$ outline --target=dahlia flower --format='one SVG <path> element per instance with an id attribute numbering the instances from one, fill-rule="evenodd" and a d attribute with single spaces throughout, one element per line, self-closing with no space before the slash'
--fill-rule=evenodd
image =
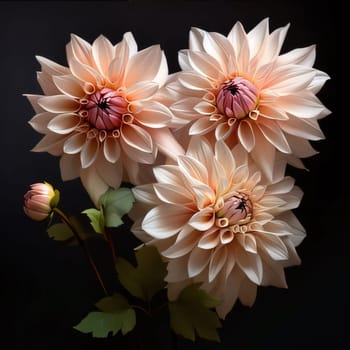
<path id="1" fill-rule="evenodd" d="M 59 199 L 59 194 L 58 190 L 54 190 L 51 184 L 46 182 L 42 183 L 38 183 L 32 184 L 24 196 L 24 204 L 23 209 L 26 215 L 32 219 L 36 221 L 42 221 L 49 217 L 53 209 L 57 206 Z"/>
<path id="2" fill-rule="evenodd" d="M 298 207 L 303 193 L 295 184 L 292 177 L 281 177 L 273 183 L 262 179 L 261 173 L 241 145 L 236 145 L 232 151 L 223 140 L 216 141 L 214 149 L 204 137 L 192 137 L 186 155 L 179 155 L 177 165 L 163 165 L 153 168 L 157 183 L 138 186 L 133 189 L 138 205 L 132 217 L 141 216 L 135 222 L 132 229 L 135 235 L 148 244 L 156 246 L 160 253 L 168 263 L 167 268 L 168 295 L 170 299 L 176 298 L 181 289 L 191 283 L 202 283 L 201 287 L 221 301 L 216 310 L 220 317 L 224 319 L 238 298 L 243 304 L 251 306 L 255 302 L 257 285 L 271 285 L 279 287 L 287 287 L 283 268 L 300 263 L 295 247 L 304 239 L 305 231 L 291 210 Z"/>
<path id="3" fill-rule="evenodd" d="M 272 180 L 276 155 L 286 163 L 302 168 L 303 164 L 300 158 L 308 157 L 316 153 L 308 140 L 318 140 L 324 137 L 317 120 L 330 113 L 315 95 L 329 78 L 327 74 L 312 67 L 315 60 L 315 45 L 299 48 L 280 55 L 281 48 L 289 26 L 277 29 L 270 34 L 268 19 L 264 19 L 247 34 L 239 21 L 235 24 L 227 37 L 215 32 L 207 32 L 198 28 L 191 28 L 189 39 L 189 49 L 179 51 L 179 63 L 183 71 L 175 77 L 168 87 L 177 98 L 171 109 L 178 119 L 182 119 L 183 124 L 189 123 L 188 130 L 190 135 L 206 135 L 213 141 L 224 140 L 231 146 L 240 143 L 250 154 L 266 176 Z"/>
<path id="4" fill-rule="evenodd" d="M 172 117 L 172 113 L 165 105 L 158 101 L 156 95 L 160 87 L 164 85 L 168 75 L 166 58 L 159 46 L 155 45 L 139 51 L 132 34 L 128 32 L 124 34 L 123 40 L 114 46 L 108 39 L 101 35 L 91 44 L 75 35 L 71 35 L 71 40 L 66 47 L 68 68 L 42 57 L 37 57 L 42 69 L 38 74 L 38 80 L 45 95 L 26 95 L 37 113 L 30 121 L 30 125 L 37 131 L 45 135 L 32 151 L 39 152 L 45 151 L 60 157 L 60 167 L 63 180 L 68 180 L 80 177 L 85 188 L 96 205 L 101 195 L 110 187 L 117 188 L 124 178 L 133 183 L 137 183 L 139 164 L 152 164 L 156 158 L 158 149 L 165 152 L 170 157 L 183 151 L 170 132 L 167 126 Z"/>

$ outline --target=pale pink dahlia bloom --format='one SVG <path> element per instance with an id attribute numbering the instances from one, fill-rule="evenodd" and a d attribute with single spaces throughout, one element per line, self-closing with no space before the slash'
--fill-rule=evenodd
<path id="1" fill-rule="evenodd" d="M 46 151 L 57 156 L 61 156 L 60 162 L 61 174 L 64 181 L 79 177 L 96 205 L 100 196 L 110 187 L 118 187 L 123 179 L 128 176 L 128 181 L 137 182 L 138 164 L 152 164 L 156 158 L 158 149 L 165 152 L 169 156 L 183 152 L 181 147 L 173 137 L 167 126 L 173 115 L 167 107 L 157 100 L 157 92 L 164 84 L 168 76 L 167 62 L 163 52 L 157 44 L 139 51 L 132 33 L 125 33 L 122 41 L 115 45 L 101 35 L 91 45 L 74 34 L 67 46 L 67 54 L 68 68 L 42 57 L 37 57 L 42 69 L 38 74 L 38 80 L 45 95 L 27 95 L 37 114 L 30 121 L 31 126 L 37 131 L 45 135 L 32 151 L 39 152 Z"/>
<path id="2" fill-rule="evenodd" d="M 179 61 L 182 71 L 168 87 L 177 99 L 171 108 L 175 115 L 185 123 L 189 123 L 189 135 L 205 135 L 213 140 L 224 140 L 231 146 L 240 143 L 251 155 L 266 176 L 272 179 L 274 162 L 277 152 L 287 162 L 298 167 L 304 167 L 300 159 L 316 154 L 308 140 L 318 140 L 324 137 L 317 120 L 330 113 L 315 95 L 330 76 L 312 67 L 315 60 L 315 46 L 299 48 L 280 55 L 281 48 L 289 26 L 277 29 L 270 34 L 269 30 L 268 19 L 264 19 L 247 34 L 239 21 L 235 24 L 227 37 L 215 32 L 209 32 L 196 28 L 191 29 L 189 39 L 189 49 L 179 51 Z"/>
<path id="3" fill-rule="evenodd" d="M 299 206 L 303 191 L 294 185 L 294 180 L 290 177 L 281 177 L 273 183 L 262 181 L 261 173 L 253 163 L 249 161 L 247 152 L 239 144 L 231 151 L 224 141 L 217 141 L 214 151 L 205 138 L 195 137 L 190 140 L 189 148 L 186 154 L 178 157 L 178 165 L 164 165 L 155 167 L 154 172 L 157 183 L 138 186 L 133 189 L 137 202 L 137 210 L 141 217 L 133 226 L 134 234 L 148 244 L 155 245 L 168 263 L 168 272 L 167 277 L 169 298 L 175 298 L 182 288 L 192 282 L 202 282 L 202 288 L 218 298 L 221 302 L 217 309 L 219 316 L 224 318 L 238 299 L 244 304 L 250 306 L 255 302 L 257 285 L 271 285 L 279 287 L 287 287 L 283 268 L 300 263 L 295 247 L 304 239 L 305 231 L 291 210 Z M 146 214 L 141 215 L 141 208 Z"/>

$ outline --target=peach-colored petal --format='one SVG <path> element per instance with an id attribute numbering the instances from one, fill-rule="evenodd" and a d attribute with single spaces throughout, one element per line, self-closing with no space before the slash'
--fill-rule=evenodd
<path id="1" fill-rule="evenodd" d="M 47 152 L 53 155 L 58 156 L 62 154 L 63 152 L 63 145 L 65 141 L 65 138 L 60 135 L 59 135 L 51 133 L 46 135 L 36 144 L 36 145 L 32 150 L 32 151 L 37 152 Z"/>
<path id="2" fill-rule="evenodd" d="M 53 76 L 52 78 L 56 86 L 60 92 L 71 97 L 76 98 L 83 98 L 85 94 L 82 87 L 81 82 L 79 82 L 76 78 L 71 75 L 64 75 L 60 76 Z"/>
<path id="3" fill-rule="evenodd" d="M 58 64 L 54 62 L 53 61 L 41 56 L 36 56 L 36 58 L 40 64 L 41 66 L 42 71 L 52 76 L 56 76 L 63 75 L 71 73 L 70 72 L 68 68 Z"/>
<path id="4" fill-rule="evenodd" d="M 245 120 L 243 120 L 239 123 L 238 130 L 238 137 L 243 147 L 249 152 L 255 147 L 255 138 L 253 130 L 250 122 Z"/>
<path id="5" fill-rule="evenodd" d="M 215 249 L 209 263 L 209 270 L 208 281 L 211 282 L 215 279 L 219 272 L 223 269 L 227 259 L 227 250 L 226 246 L 220 246 Z"/>
<path id="6" fill-rule="evenodd" d="M 208 181 L 208 172 L 207 170 L 199 161 L 194 158 L 192 158 L 184 156 L 179 156 L 178 159 L 179 166 L 182 172 L 188 177 L 199 181 L 204 183 Z"/>
<path id="7" fill-rule="evenodd" d="M 51 76 L 46 73 L 42 72 L 37 72 L 37 80 L 41 88 L 45 95 L 54 95 L 59 94 L 60 91 L 58 90 L 51 77 Z"/>
<path id="8" fill-rule="evenodd" d="M 172 113 L 167 107 L 162 104 L 155 101 L 147 101 L 149 102 L 143 103 L 143 107 L 141 111 L 135 115 L 136 119 L 143 125 L 152 128 L 161 128 L 166 126 L 171 121 L 172 117 Z"/>
<path id="9" fill-rule="evenodd" d="M 200 231 L 204 231 L 210 229 L 213 225 L 215 221 L 215 214 L 212 208 L 207 207 L 195 213 L 190 219 L 188 223 L 195 229 Z"/>
<path id="10" fill-rule="evenodd" d="M 85 143 L 86 139 L 86 134 L 82 133 L 78 133 L 73 135 L 68 138 L 67 139 L 64 144 L 64 148 L 63 149 L 65 153 L 70 154 L 75 154 L 81 151 Z"/>
<path id="11" fill-rule="evenodd" d="M 162 204 L 148 212 L 143 221 L 142 227 L 145 231 L 153 236 L 153 237 L 162 239 L 170 237 L 178 233 L 191 216 L 191 212 L 186 208 L 182 206 L 166 204 Z"/>
<path id="12" fill-rule="evenodd" d="M 157 181 L 161 183 L 169 184 L 177 186 L 182 186 L 182 174 L 179 168 L 175 165 L 161 165 L 163 166 L 154 167 L 153 171 Z"/>
<path id="13" fill-rule="evenodd" d="M 100 144 L 97 138 L 87 138 L 87 139 L 81 150 L 80 156 L 81 164 L 82 168 L 84 169 L 89 167 L 93 164 L 97 157 L 98 156 Z"/>
<path id="14" fill-rule="evenodd" d="M 213 58 L 209 55 L 205 53 L 200 53 L 193 51 L 189 51 L 188 54 L 188 58 L 191 65 L 195 71 L 196 71 L 203 76 L 206 76 L 213 79 L 217 79 L 223 77 L 224 75 L 218 67 L 218 62 Z"/>
<path id="15" fill-rule="evenodd" d="M 102 85 L 102 78 L 98 72 L 93 68 L 87 65 L 81 63 L 74 59 L 72 59 L 70 63 L 70 68 L 73 75 L 78 79 L 84 82 L 89 82 L 93 84 L 97 84 Z"/>
<path id="16" fill-rule="evenodd" d="M 96 207 L 99 207 L 99 202 L 100 198 L 109 188 L 108 184 L 106 184 L 98 173 L 94 165 L 87 168 L 80 168 L 80 177 L 83 185 L 93 202 Z"/>
<path id="17" fill-rule="evenodd" d="M 128 63 L 126 73 L 125 86 L 128 87 L 134 84 L 139 81 L 151 81 L 157 76 L 162 58 L 162 53 L 158 45 L 154 45 L 140 51 L 131 57 Z"/>
<path id="18" fill-rule="evenodd" d="M 85 65 L 92 66 L 94 63 L 92 55 L 92 51 L 91 46 L 88 42 L 78 36 L 74 34 L 72 34 L 70 43 L 72 52 L 74 59 L 81 63 Z"/>
<path id="19" fill-rule="evenodd" d="M 56 115 L 50 112 L 43 112 L 37 114 L 28 122 L 34 130 L 40 133 L 44 134 L 48 133 L 47 125 L 52 119 L 52 118 Z"/>
<path id="20" fill-rule="evenodd" d="M 195 247 L 190 254 L 188 261 L 187 271 L 189 276 L 189 277 L 193 277 L 197 275 L 205 269 L 209 262 L 212 254 L 211 250 L 202 249 L 197 247 Z"/>
<path id="21" fill-rule="evenodd" d="M 215 228 L 209 230 L 203 235 L 202 236 L 198 243 L 198 247 L 202 249 L 207 249 L 209 250 L 214 248 L 217 247 L 220 241 L 219 231 L 218 231 L 216 227 L 213 227 Z"/>
<path id="22" fill-rule="evenodd" d="M 184 205 L 191 202 L 192 200 L 192 196 L 191 194 L 185 187 L 181 186 L 177 186 L 167 183 L 166 184 L 162 183 L 158 183 L 154 184 L 154 190 L 157 195 L 163 202 L 168 203 L 176 204 L 177 203 L 181 203 Z"/>
<path id="23" fill-rule="evenodd" d="M 151 153 L 154 147 L 152 138 L 147 131 L 140 127 L 134 124 L 125 125 L 125 123 L 121 129 L 121 134 L 122 140 L 132 148 L 134 148 L 142 152 L 147 153 Z"/>
<path id="24" fill-rule="evenodd" d="M 101 35 L 93 42 L 92 47 L 92 51 L 90 55 L 92 54 L 93 59 L 98 69 L 101 74 L 105 74 L 107 72 L 110 63 L 113 58 L 114 54 L 114 48 L 111 43 L 107 38 L 102 35 Z"/>
<path id="25" fill-rule="evenodd" d="M 191 126 L 189 132 L 190 135 L 203 135 L 208 133 L 212 131 L 217 127 L 218 123 L 211 120 L 210 116 L 203 116 L 196 120 Z"/>
<path id="26" fill-rule="evenodd" d="M 262 262 L 259 255 L 248 252 L 241 248 L 237 247 L 235 251 L 236 251 L 236 261 L 238 265 L 249 279 L 254 283 L 259 285 L 261 282 L 263 274 Z"/>
<path id="27" fill-rule="evenodd" d="M 192 72 L 185 72 L 179 76 L 179 81 L 184 87 L 195 90 L 204 91 L 209 88 L 211 88 L 211 85 L 210 80 L 203 76 L 196 74 Z"/>
<path id="28" fill-rule="evenodd" d="M 159 84 L 151 81 L 140 81 L 138 82 L 137 82 L 126 90 L 126 97 L 128 101 L 131 101 L 143 99 L 148 99 L 152 97 L 157 91 L 159 88 Z"/>
<path id="29" fill-rule="evenodd" d="M 251 307 L 254 303 L 256 298 L 257 290 L 257 286 L 253 282 L 248 279 L 242 279 L 239 292 L 239 298 L 242 304 Z"/>
<path id="30" fill-rule="evenodd" d="M 278 150 L 284 153 L 291 153 L 291 150 L 287 140 L 285 136 L 279 127 L 277 123 L 271 120 L 267 121 L 263 122 L 265 123 L 256 123 L 259 128 L 261 132 L 267 140 L 273 144 Z"/>
<path id="31" fill-rule="evenodd" d="M 178 258 L 187 254 L 194 248 L 198 240 L 198 235 L 199 234 L 194 231 L 192 231 L 192 232 L 188 234 L 180 240 L 178 240 L 171 246 L 166 250 L 162 252 L 162 255 L 166 257 L 167 258 L 173 259 Z"/>
<path id="32" fill-rule="evenodd" d="M 47 112 L 37 103 L 39 99 L 43 97 L 42 95 L 37 95 L 27 94 L 22 95 L 26 97 L 32 106 L 35 112 L 35 113 L 40 114 L 38 113 Z"/>
<path id="33" fill-rule="evenodd" d="M 277 236 L 269 235 L 265 234 L 256 234 L 256 239 L 259 246 L 259 249 L 263 249 L 272 259 L 277 260 L 284 260 L 288 259 L 288 251 L 282 240 L 282 239 Z"/>
<path id="34" fill-rule="evenodd" d="M 120 147 L 119 143 L 117 139 L 113 137 L 107 137 L 104 142 L 103 145 L 103 150 L 104 156 L 110 163 L 114 163 L 119 159 L 120 155 Z"/>
<path id="35" fill-rule="evenodd" d="M 48 123 L 47 128 L 53 132 L 60 134 L 68 134 L 75 130 L 77 126 L 78 126 L 80 122 L 80 118 L 77 114 L 71 113 L 62 113 L 64 114 L 59 114 L 56 116 Z"/>
<path id="36" fill-rule="evenodd" d="M 109 162 L 105 157 L 103 152 L 100 147 L 100 153 L 95 161 L 95 166 L 98 173 L 104 182 L 108 184 L 111 188 L 117 188 L 120 186 L 122 179 L 123 165 L 120 159 L 113 163 Z"/>
<path id="37" fill-rule="evenodd" d="M 38 99 L 37 103 L 48 112 L 57 113 L 76 112 L 79 108 L 80 106 L 78 102 L 70 97 L 63 95 L 55 95 L 53 96 L 42 96 L 42 97 Z"/>
<path id="38" fill-rule="evenodd" d="M 315 61 L 316 56 L 316 52 L 315 45 L 313 45 L 306 47 L 302 48 L 298 48 L 281 55 L 277 58 L 277 63 L 281 65 L 295 64 L 299 65 L 303 65 L 308 67 L 312 67 Z"/>
<path id="39" fill-rule="evenodd" d="M 60 169 L 62 180 L 65 181 L 71 180 L 79 177 L 80 175 L 80 158 L 78 154 L 70 155 L 72 154 L 63 154 L 60 159 Z"/>

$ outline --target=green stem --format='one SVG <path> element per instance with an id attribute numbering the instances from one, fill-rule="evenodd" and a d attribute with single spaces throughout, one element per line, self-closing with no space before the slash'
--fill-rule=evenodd
<path id="1" fill-rule="evenodd" d="M 106 296 L 108 296 L 108 293 L 105 287 L 104 283 L 98 270 L 95 264 L 86 244 L 81 238 L 78 233 L 74 227 L 70 222 L 68 217 L 65 215 L 63 211 L 62 211 L 57 207 L 53 209 L 54 212 L 59 215 L 62 220 L 72 231 L 79 244 L 82 248 L 87 258 L 89 263 L 97 278 Z"/>

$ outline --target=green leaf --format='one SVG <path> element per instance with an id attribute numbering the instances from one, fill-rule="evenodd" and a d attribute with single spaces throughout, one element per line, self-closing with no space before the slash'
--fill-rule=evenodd
<path id="1" fill-rule="evenodd" d="M 104 234 L 104 221 L 103 212 L 98 210 L 94 208 L 90 208 L 83 211 L 82 213 L 87 215 L 89 217 L 91 225 L 96 233 Z"/>
<path id="2" fill-rule="evenodd" d="M 51 225 L 47 230 L 48 236 L 53 239 L 59 241 L 66 241 L 72 238 L 74 238 L 74 235 L 71 229 L 64 223 L 58 223 Z"/>
<path id="3" fill-rule="evenodd" d="M 143 300 L 150 301 L 155 294 L 163 288 L 165 287 L 164 279 L 167 273 L 166 269 L 166 265 L 162 260 L 156 248 L 151 246 L 143 246 L 135 252 L 137 263 L 137 267 L 134 266 L 124 258 L 119 257 L 116 262 L 116 268 L 121 284 L 133 295 Z"/>
<path id="4" fill-rule="evenodd" d="M 101 206 L 104 216 L 105 220 L 104 225 L 107 227 L 117 227 L 123 224 L 122 216 L 128 213 L 131 209 L 133 205 L 134 199 L 132 192 L 129 188 L 120 188 L 116 190 L 110 190 L 105 193 L 101 198 Z"/>
<path id="5" fill-rule="evenodd" d="M 222 327 L 215 310 L 210 310 L 218 305 L 218 301 L 207 293 L 207 292 L 199 288 L 199 284 L 193 284 L 183 289 L 177 300 L 173 302 L 169 302 L 170 324 L 175 333 L 182 336 L 187 339 L 194 341 L 197 335 L 204 339 L 220 342 L 220 338 L 216 328 Z"/>
<path id="6" fill-rule="evenodd" d="M 92 333 L 93 337 L 104 338 L 108 336 L 111 331 L 113 336 L 120 331 L 124 335 L 131 331 L 136 326 L 136 314 L 127 301 L 121 294 L 115 294 L 115 295 L 101 299 L 96 305 L 100 311 L 91 312 L 77 325 L 73 328 L 83 333 Z"/>

